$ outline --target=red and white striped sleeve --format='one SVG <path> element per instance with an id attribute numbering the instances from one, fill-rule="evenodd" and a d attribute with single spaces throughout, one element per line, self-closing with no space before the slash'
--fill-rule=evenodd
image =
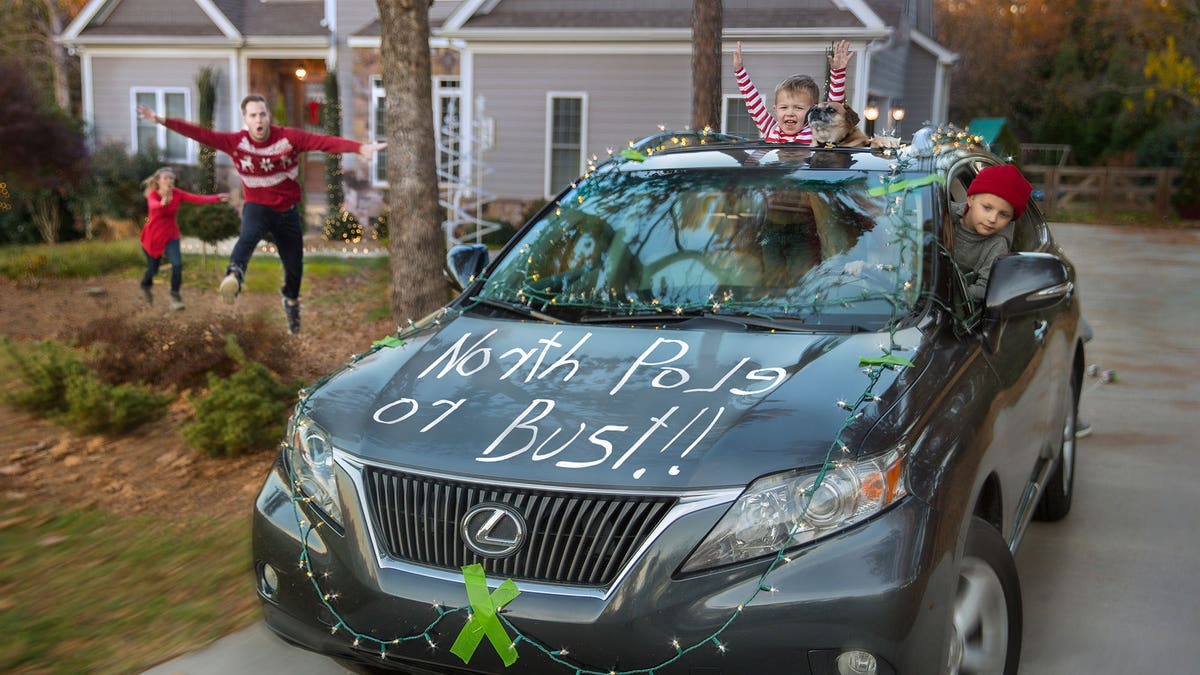
<path id="1" fill-rule="evenodd" d="M 830 69 L 829 89 L 828 87 L 827 100 L 831 102 L 844 102 L 845 98 L 846 69 L 842 68 Z"/>
<path id="2" fill-rule="evenodd" d="M 777 124 L 765 105 L 763 99 L 744 68 L 740 68 L 735 71 L 735 79 L 747 109 L 748 114 L 750 115 L 763 138 L 770 140 L 773 132 L 777 132 Z"/>

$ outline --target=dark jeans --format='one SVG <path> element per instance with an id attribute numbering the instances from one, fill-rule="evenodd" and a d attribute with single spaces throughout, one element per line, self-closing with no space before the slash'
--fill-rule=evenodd
<path id="1" fill-rule="evenodd" d="M 163 257 L 172 265 L 170 283 L 171 293 L 177 295 L 180 291 L 182 280 L 182 259 L 180 243 L 180 239 L 173 239 L 167 243 L 163 256 L 153 258 L 143 247 L 143 253 L 146 260 L 146 268 L 140 284 L 147 289 L 152 286 L 154 278 L 158 272 Z"/>
<path id="2" fill-rule="evenodd" d="M 303 266 L 303 232 L 298 208 L 294 206 L 284 211 L 277 211 L 261 204 L 247 202 L 243 205 L 241 230 L 227 267 L 227 273 L 235 270 L 244 276 L 247 267 L 257 245 L 268 232 L 274 239 L 284 271 L 284 284 L 281 289 L 282 296 L 292 300 L 299 300 Z"/>

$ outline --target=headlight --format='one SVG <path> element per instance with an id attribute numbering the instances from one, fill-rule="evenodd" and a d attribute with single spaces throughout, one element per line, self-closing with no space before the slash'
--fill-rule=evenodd
<path id="1" fill-rule="evenodd" d="M 854 525 L 884 510 L 907 494 L 902 475 L 906 453 L 900 448 L 865 461 L 836 463 L 822 472 L 792 472 L 765 477 L 754 482 L 738 499 L 684 564 L 681 571 L 692 572 L 776 554 L 782 549 L 795 547 Z"/>
<path id="2" fill-rule="evenodd" d="M 332 444 L 326 432 L 303 413 L 297 413 L 289 425 L 286 451 L 291 471 L 300 491 L 316 506 L 337 524 L 342 524 L 342 512 L 334 475 L 335 469 Z"/>

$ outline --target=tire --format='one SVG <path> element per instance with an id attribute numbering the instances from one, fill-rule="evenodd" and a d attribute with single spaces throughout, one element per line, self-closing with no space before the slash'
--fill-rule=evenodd
<path id="1" fill-rule="evenodd" d="M 947 674 L 952 675 L 1014 675 L 1018 672 L 1023 625 L 1021 594 L 1015 562 L 1001 534 L 984 520 L 974 516 L 971 523 L 959 572 L 958 588 L 955 594 Z"/>
<path id="2" fill-rule="evenodd" d="M 1078 411 L 1078 396 L 1074 386 L 1070 386 L 1070 399 L 1063 425 L 1061 444 L 1058 462 L 1045 487 L 1033 515 L 1034 519 L 1041 521 L 1058 521 L 1065 517 L 1070 511 L 1072 504 L 1077 442 L 1075 436 Z"/>

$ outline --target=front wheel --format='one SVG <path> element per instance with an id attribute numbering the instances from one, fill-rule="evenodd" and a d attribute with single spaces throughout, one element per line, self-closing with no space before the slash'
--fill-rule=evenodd
<path id="1" fill-rule="evenodd" d="M 971 522 L 960 570 L 951 630 L 948 670 L 949 675 L 1017 675 L 1022 634 L 1022 611 L 1020 587 L 1014 560 L 1001 534 L 986 521 L 976 517 Z"/>

